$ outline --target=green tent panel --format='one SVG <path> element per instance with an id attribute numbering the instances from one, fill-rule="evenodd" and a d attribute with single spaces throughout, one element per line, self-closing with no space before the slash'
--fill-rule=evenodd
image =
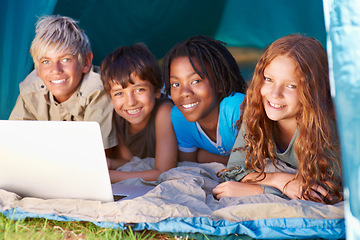
<path id="1" fill-rule="evenodd" d="M 137 42 L 144 42 L 160 60 L 174 44 L 185 39 L 190 36 L 204 34 L 225 42 L 229 47 L 246 49 L 253 48 L 261 50 L 279 37 L 293 33 L 303 33 L 313 36 L 325 44 L 325 32 L 322 1 L 318 0 L 203 0 L 194 1 L 190 0 L 173 1 L 161 0 L 110 0 L 106 1 L 96 0 L 5 0 L 0 9 L 0 35 L 1 58 L 0 67 L 0 119 L 7 119 L 15 103 L 18 93 L 18 85 L 33 68 L 32 60 L 29 53 L 30 44 L 34 36 L 34 24 L 41 15 L 57 14 L 69 16 L 79 21 L 80 26 L 85 30 L 90 39 L 94 55 L 94 64 L 99 65 L 104 57 L 113 50 L 121 45 L 130 45 Z M 251 78 L 251 71 L 258 58 L 259 54 L 252 58 L 248 65 L 240 66 L 247 79 Z M 239 57 L 245 54 L 242 50 Z"/>

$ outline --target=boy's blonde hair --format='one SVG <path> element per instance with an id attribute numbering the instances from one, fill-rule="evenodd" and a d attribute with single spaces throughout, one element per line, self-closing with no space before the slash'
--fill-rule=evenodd
<path id="1" fill-rule="evenodd" d="M 89 52 L 91 52 L 91 49 L 88 37 L 83 30 L 79 28 L 77 24 L 78 22 L 68 17 L 56 15 L 46 16 L 42 17 L 37 21 L 36 26 L 36 35 L 32 42 L 31 46 L 30 51 L 32 57 L 36 68 L 38 68 L 40 60 L 43 57 L 47 54 L 62 51 L 66 51 L 71 54 L 77 57 L 81 65 L 83 64 L 86 57 Z"/>

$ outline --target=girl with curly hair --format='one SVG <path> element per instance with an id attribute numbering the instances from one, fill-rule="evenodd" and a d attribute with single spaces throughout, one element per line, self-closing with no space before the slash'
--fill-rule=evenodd
<path id="1" fill-rule="evenodd" d="M 247 85 L 241 74 L 238 66 L 234 58 L 226 47 L 224 43 L 207 36 L 200 35 L 198 36 L 193 36 L 177 44 L 166 54 L 162 66 L 162 70 L 166 91 L 171 97 L 175 105 L 171 111 L 171 119 L 176 136 L 178 145 L 178 161 L 193 161 L 202 163 L 209 162 L 219 162 L 226 165 L 228 160 L 238 132 L 235 124 L 240 117 L 240 105 L 243 100 Z"/>
<path id="2" fill-rule="evenodd" d="M 236 125 L 240 130 L 223 176 L 225 181 L 216 187 L 213 191 L 215 197 L 219 199 L 223 197 L 235 197 L 271 193 L 291 199 L 300 199 L 332 204 L 343 200 L 342 191 L 340 161 L 340 152 L 336 127 L 334 108 L 330 93 L 327 56 L 320 42 L 313 38 L 297 34 L 293 34 L 279 39 L 269 46 L 257 64 L 255 70 L 254 75 L 241 108 L 241 116 Z"/>

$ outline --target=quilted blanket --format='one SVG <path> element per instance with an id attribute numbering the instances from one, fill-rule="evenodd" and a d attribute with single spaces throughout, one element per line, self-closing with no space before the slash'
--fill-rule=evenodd
<path id="1" fill-rule="evenodd" d="M 141 179 L 130 179 L 116 184 L 137 185 L 155 185 L 154 189 L 142 196 L 134 199 L 108 203 L 96 201 L 73 199 L 54 199 L 22 198 L 14 193 L 0 190 L 0 211 L 7 217 L 17 219 L 32 217 L 45 218 L 63 221 L 90 221 L 99 226 L 125 229 L 130 223 L 134 230 L 150 229 L 161 232 L 184 233 L 202 233 L 208 235 L 223 236 L 233 234 L 242 234 L 259 239 L 319 238 L 338 239 L 345 237 L 344 202 L 333 205 L 329 205 L 301 200 L 288 200 L 269 194 L 247 197 L 223 198 L 217 201 L 212 194 L 212 189 L 222 181 L 215 175 L 219 170 L 224 169 L 224 165 L 217 163 L 200 164 L 187 162 L 182 162 L 179 166 L 164 173 L 160 176 L 157 182 L 146 182 Z M 135 157 L 133 160 L 119 169 L 124 171 L 145 170 L 153 168 L 154 159 L 140 159 Z"/>

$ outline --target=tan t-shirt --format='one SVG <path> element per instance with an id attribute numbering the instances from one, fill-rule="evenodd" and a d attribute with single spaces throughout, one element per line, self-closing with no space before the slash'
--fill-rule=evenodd
<path id="1" fill-rule="evenodd" d="M 24 81 L 19 84 L 20 93 L 14 108 L 9 118 L 11 120 L 41 120 L 45 121 L 49 120 L 56 121 L 95 121 L 100 124 L 103 140 L 104 148 L 107 149 L 117 145 L 117 141 L 116 132 L 112 122 L 113 108 L 110 96 L 105 92 L 97 67 L 92 67 L 90 71 L 84 75 L 83 80 L 74 94 L 66 101 L 62 103 L 56 102 L 51 92 L 46 87 L 41 78 L 38 77 L 35 69 L 28 75 Z"/>

